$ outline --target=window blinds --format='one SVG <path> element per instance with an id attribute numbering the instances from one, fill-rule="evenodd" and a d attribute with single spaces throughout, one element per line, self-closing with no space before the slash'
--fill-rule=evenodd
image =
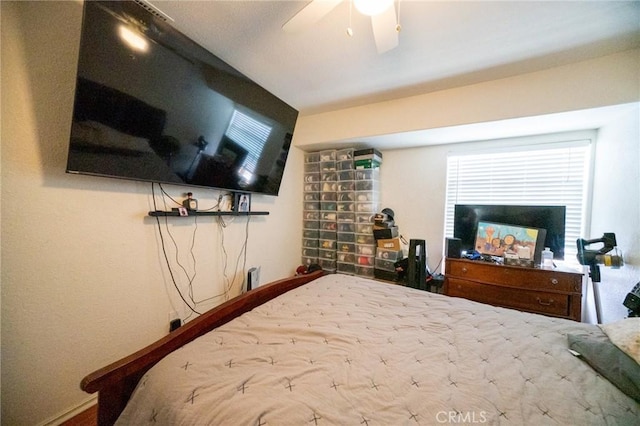
<path id="1" fill-rule="evenodd" d="M 264 124 L 239 111 L 235 110 L 228 128 L 225 134 L 230 138 L 248 151 L 247 157 L 242 165 L 247 178 L 254 174 L 257 166 L 257 162 L 261 154 L 265 144 L 269 137 L 272 127 Z"/>
<path id="2" fill-rule="evenodd" d="M 591 145 L 591 140 L 576 141 L 538 146 L 518 147 L 511 150 L 501 150 L 493 152 L 451 153 L 447 160 L 447 182 L 445 212 L 445 236 L 453 237 L 453 217 L 455 204 L 500 204 L 523 205 L 566 205 L 565 261 L 575 262 L 576 248 L 576 239 L 582 235 L 588 183 Z"/>

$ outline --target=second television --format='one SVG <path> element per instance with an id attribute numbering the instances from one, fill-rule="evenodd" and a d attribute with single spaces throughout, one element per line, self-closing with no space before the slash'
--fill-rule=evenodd
<path id="1" fill-rule="evenodd" d="M 564 260 L 565 238 L 566 206 L 513 205 L 463 204 L 456 204 L 454 212 L 454 237 L 461 239 L 461 250 L 466 251 L 473 251 L 479 222 L 493 222 L 535 228 L 546 229 L 544 247 L 549 247 L 554 254 L 554 259 Z"/>

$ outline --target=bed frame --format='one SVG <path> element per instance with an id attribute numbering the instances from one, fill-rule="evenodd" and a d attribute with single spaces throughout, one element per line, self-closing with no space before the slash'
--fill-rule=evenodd
<path id="1" fill-rule="evenodd" d="M 178 348 L 262 304 L 290 290 L 301 286 L 322 276 L 322 270 L 313 273 L 282 279 L 259 287 L 226 302 L 212 309 L 148 346 L 124 358 L 94 372 L 85 377 L 81 382 L 81 389 L 89 393 L 99 392 L 98 397 L 98 425 L 113 425 L 124 409 L 132 393 L 140 379 L 148 370 L 165 356 Z"/>

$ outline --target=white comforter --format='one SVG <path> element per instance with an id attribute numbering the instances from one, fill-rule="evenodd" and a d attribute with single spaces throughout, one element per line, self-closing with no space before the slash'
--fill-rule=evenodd
<path id="1" fill-rule="evenodd" d="M 118 423 L 126 425 L 158 424 L 163 425 L 430 425 L 443 423 L 535 425 L 569 425 L 638 424 L 640 406 L 567 350 L 567 333 L 599 332 L 596 326 L 514 311 L 346 275 L 329 275 L 274 299 L 167 356 L 144 376 Z"/>

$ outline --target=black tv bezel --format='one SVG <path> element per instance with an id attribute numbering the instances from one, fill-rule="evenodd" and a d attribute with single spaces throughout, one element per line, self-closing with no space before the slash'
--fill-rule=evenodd
<path id="1" fill-rule="evenodd" d="M 550 247 L 554 253 L 554 260 L 564 260 L 565 256 L 566 226 L 566 206 L 562 205 L 488 204 L 455 204 L 454 209 L 453 238 L 460 238 L 462 251 L 474 251 L 475 239 L 480 221 L 501 223 L 505 224 L 546 230 L 546 235 L 541 250 L 545 247 Z M 525 216 L 523 212 L 533 214 L 549 209 L 554 210 L 558 216 L 562 216 L 562 244 L 558 245 L 554 240 L 559 238 L 557 229 L 558 225 L 552 226 L 538 218 L 531 219 L 531 217 Z M 471 228 L 462 225 L 463 209 L 475 211 L 476 215 Z M 499 210 L 506 210 L 511 213 L 499 215 Z M 487 215 L 486 210 L 492 210 L 497 213 Z M 485 213 L 479 215 L 477 211 L 484 211 Z M 539 262 L 539 252 L 535 261 Z"/>
<path id="2" fill-rule="evenodd" d="M 145 34 L 152 43 L 161 44 L 178 55 L 196 61 L 201 66 L 211 66 L 214 71 L 208 75 L 218 74 L 223 80 L 213 84 L 214 91 L 229 99 L 242 110 L 253 110 L 273 121 L 279 128 L 277 142 L 269 152 L 269 161 L 262 162 L 261 172 L 255 181 L 247 185 L 242 184 L 238 170 L 234 169 L 230 179 L 205 178 L 197 182 L 189 181 L 186 177 L 191 168 L 177 178 L 170 176 L 166 179 L 162 176 L 128 173 L 127 169 L 119 170 L 115 167 L 106 171 L 98 165 L 98 161 L 78 168 L 79 161 L 75 156 L 72 137 L 70 135 L 67 156 L 66 173 L 87 175 L 126 180 L 159 183 L 191 187 L 277 196 L 280 190 L 299 112 L 209 51 L 168 23 L 142 7 L 135 1 L 93 1 L 84 3 L 79 55 L 74 100 L 74 111 L 71 128 L 82 119 L 82 111 L 79 111 L 79 89 L 88 79 L 91 84 L 102 84 L 102 82 L 89 79 L 82 73 L 81 60 L 87 27 L 91 25 L 87 17 L 89 7 L 103 7 L 119 20 L 125 15 L 141 23 L 149 29 Z M 131 94 L 109 85 L 104 85 L 109 91 L 132 98 Z M 147 99 L 135 99 L 148 110 L 157 109 L 153 101 L 145 103 Z M 236 94 L 231 93 L 231 80 L 237 82 L 238 89 Z M 223 144 L 221 140 L 217 149 L 211 152 L 212 157 L 216 155 Z M 181 143 L 188 144 L 187 139 L 179 136 Z M 131 157 L 131 153 L 122 152 L 121 154 Z M 113 127 L 107 120 L 101 122 Z M 135 136 L 144 136 L 133 133 L 128 133 Z M 156 110 L 152 118 L 157 118 Z M 104 64 L 112 67 L 114 63 Z"/>

